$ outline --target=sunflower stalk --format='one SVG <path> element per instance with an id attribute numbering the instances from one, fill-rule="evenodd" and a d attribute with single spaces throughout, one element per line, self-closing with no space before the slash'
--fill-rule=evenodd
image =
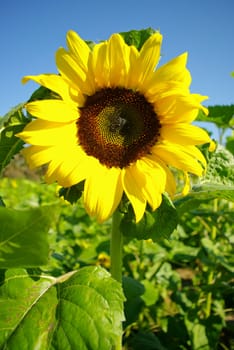
<path id="1" fill-rule="evenodd" d="M 209 318 L 211 313 L 212 299 L 212 292 L 209 292 L 207 295 L 205 309 L 205 317 L 208 318 Z M 212 268 L 209 272 L 207 280 L 207 284 L 210 285 L 214 282 L 214 271 Z M 217 232 L 217 226 L 213 224 L 212 230 L 211 233 L 211 240 L 214 242 L 216 240 Z M 213 207 L 214 213 L 217 213 L 218 209 L 218 198 L 214 199 L 214 203 Z"/>
<path id="2" fill-rule="evenodd" d="M 112 224 L 111 237 L 110 246 L 111 268 L 111 273 L 112 277 L 118 281 L 122 286 L 122 248 L 123 240 L 122 233 L 120 229 L 120 224 L 122 216 L 119 210 L 117 209 L 114 213 L 112 217 Z M 112 350 L 121 350 L 122 348 L 122 336 L 120 336 L 117 340 L 115 345 L 113 346 Z"/>

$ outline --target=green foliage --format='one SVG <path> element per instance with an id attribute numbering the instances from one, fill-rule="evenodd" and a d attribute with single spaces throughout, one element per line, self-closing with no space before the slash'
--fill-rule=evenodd
<path id="1" fill-rule="evenodd" d="M 30 120 L 24 116 L 23 111 L 23 103 L 13 109 L 6 115 L 0 119 L 0 175 L 3 170 L 13 157 L 16 154 L 22 149 L 23 145 L 23 141 L 16 137 L 15 134 L 23 130 L 25 126 Z"/>
<path id="2" fill-rule="evenodd" d="M 68 188 L 64 188 L 62 187 L 59 191 L 59 196 L 63 198 L 72 204 L 76 203 L 82 195 L 82 194 L 84 187 L 84 182 L 82 182 L 78 184 L 70 187 Z"/>
<path id="3" fill-rule="evenodd" d="M 186 211 L 192 209 L 200 204 L 216 198 L 222 199 L 226 199 L 230 201 L 234 202 L 234 157 L 228 150 L 221 146 L 218 146 L 215 152 L 211 153 L 209 156 L 208 167 L 205 176 L 201 177 L 198 183 L 193 186 L 191 192 L 185 197 L 175 201 L 175 203 L 177 210 L 180 215 Z"/>
<path id="4" fill-rule="evenodd" d="M 207 116 L 203 113 L 205 112 L 200 111 L 197 118 L 197 121 L 211 122 L 216 124 L 218 127 L 223 128 L 228 128 L 233 126 L 234 109 L 234 105 L 233 104 L 231 105 L 220 105 L 210 106 L 208 107 L 209 113 Z"/>
<path id="5" fill-rule="evenodd" d="M 37 100 L 52 99 L 60 99 L 60 96 L 54 92 L 47 88 L 43 86 L 40 86 L 39 88 L 34 91 L 30 98 L 28 102 L 37 101 Z"/>
<path id="6" fill-rule="evenodd" d="M 233 190 L 234 184 L 234 156 L 227 150 L 223 147 L 222 146 L 218 146 L 215 152 L 211 153 L 209 159 L 208 167 L 205 176 L 201 179 L 201 183 L 204 184 L 210 184 L 225 185 L 230 187 L 230 192 L 232 188 Z"/>
<path id="7" fill-rule="evenodd" d="M 31 208 L 27 210 L 17 210 L 4 207 L 0 207 L 0 220 L 1 224 L 0 229 L 0 268 L 27 267 L 32 267 L 46 265 L 48 261 L 49 254 L 48 233 L 49 228 L 54 217 L 55 209 L 54 205 L 52 206 L 42 206 L 39 208 Z"/>
<path id="8" fill-rule="evenodd" d="M 227 137 L 226 143 L 226 147 L 234 156 L 234 132 L 232 132 L 232 135 Z"/>
<path id="9" fill-rule="evenodd" d="M 140 30 L 133 30 L 126 32 L 120 32 L 120 35 L 122 35 L 125 41 L 128 45 L 133 45 L 139 50 L 140 50 L 145 41 L 154 33 L 155 33 L 155 30 L 151 28 L 146 28 L 148 29 Z"/>
<path id="10" fill-rule="evenodd" d="M 160 206 L 157 210 L 153 212 L 149 209 L 145 211 L 143 219 L 138 223 L 135 222 L 134 215 L 132 210 L 130 207 L 121 222 L 121 229 L 125 237 L 130 240 L 134 238 L 141 239 L 148 239 L 150 238 L 155 241 L 158 241 L 163 238 L 168 238 L 175 228 L 176 228 L 178 221 L 176 209 L 170 199 L 165 195 L 163 195 L 162 202 Z"/>
<path id="11" fill-rule="evenodd" d="M 67 349 L 74 350 L 78 349 L 109 350 L 122 331 L 120 325 L 123 319 L 122 306 L 124 298 L 119 284 L 111 278 L 108 272 L 100 267 L 87 267 L 55 279 L 48 276 L 41 276 L 29 275 L 23 270 L 10 270 L 5 274 L 6 282 L 0 289 L 1 300 L 0 317 L 0 347 L 8 350 L 21 349 Z"/>
<path id="12" fill-rule="evenodd" d="M 168 239 L 161 238 L 157 241 L 131 239 L 124 247 L 124 279 L 123 284 L 126 300 L 124 304 L 125 318 L 124 326 L 125 334 L 125 349 L 138 349 L 141 343 L 143 349 L 166 349 L 170 350 L 185 349 L 199 349 L 201 343 L 211 349 L 217 349 L 218 342 L 231 349 L 228 333 L 231 329 L 227 320 L 231 317 L 234 298 L 232 277 L 234 268 L 233 253 L 232 249 L 233 237 L 232 227 L 234 220 L 231 204 L 225 200 L 220 199 L 219 210 L 213 208 L 213 199 L 209 202 L 205 201 L 193 205 L 178 216 L 178 225 Z M 56 218 L 52 220 L 48 238 L 50 245 L 50 259 L 47 265 L 41 267 L 42 271 L 36 274 L 29 273 L 30 283 L 41 282 L 50 286 L 55 283 L 58 291 L 55 277 L 83 266 L 100 265 L 99 254 L 105 252 L 108 257 L 109 251 L 109 239 L 110 221 L 101 226 L 88 217 L 79 201 L 75 204 L 71 205 L 61 200 L 60 204 L 61 210 Z M 56 200 L 55 186 L 48 186 L 26 180 L 20 180 L 2 179 L 1 184 L 1 193 L 6 205 L 19 209 L 33 205 L 38 208 Z M 34 324 L 53 326 L 54 308 L 51 306 L 58 302 L 49 286 L 44 299 L 42 295 L 37 305 L 42 308 L 44 316 Z M 35 289 L 24 285 L 17 287 L 16 293 L 21 295 L 9 310 L 18 310 L 17 322 L 21 320 L 19 311 L 29 297 L 25 297 L 25 293 Z M 33 308 L 27 315 L 31 330 L 25 341 L 37 335 L 30 317 Z M 4 289 L 8 284 L 8 276 L 17 276 L 18 272 L 10 268 L 5 277 Z M 210 292 L 212 296 L 210 310 L 206 303 Z M 215 226 L 217 231 L 215 241 L 211 236 Z M 11 298 L 1 298 L 3 303 L 10 303 Z M 213 283 L 208 283 L 210 274 L 213 274 Z M 97 310 L 98 302 L 92 308 Z M 221 337 L 224 332 L 226 336 L 226 340 Z M 70 327 L 67 332 L 74 334 Z M 9 336 L 9 344 L 14 339 Z M 46 349 L 43 342 L 41 350 Z M 196 339 L 199 332 L 201 339 Z M 17 332 L 22 327 L 16 327 Z M 59 349 L 56 344 L 53 349 Z M 193 329 L 192 324 L 197 325 Z"/>

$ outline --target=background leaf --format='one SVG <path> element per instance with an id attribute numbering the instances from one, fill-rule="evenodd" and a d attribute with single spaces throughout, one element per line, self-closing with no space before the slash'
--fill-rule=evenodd
<path id="1" fill-rule="evenodd" d="M 44 265 L 48 262 L 49 252 L 48 235 L 48 231 L 52 222 L 55 217 L 56 209 L 57 208 L 53 205 L 25 210 L 17 210 L 4 207 L 0 207 L 0 220 L 1 224 L 0 229 L 0 268 L 25 267 L 32 267 Z"/>
<path id="2" fill-rule="evenodd" d="M 35 276 L 28 276 L 24 270 L 7 270 L 5 283 L 0 290 L 0 347 L 9 350 L 21 349 L 34 350 L 60 350 L 64 349 L 71 350 L 110 350 L 115 340 L 121 333 L 121 322 L 123 318 L 123 295 L 120 284 L 111 278 L 107 271 L 99 267 L 85 267 L 76 272 L 69 273 L 56 279 L 48 276 L 40 276 L 36 281 Z"/>
<path id="3" fill-rule="evenodd" d="M 40 100 L 49 99 L 61 99 L 60 96 L 51 90 L 43 86 L 41 86 L 35 90 L 30 97 L 28 101 L 29 102 Z"/>
<path id="4" fill-rule="evenodd" d="M 139 50 L 140 50 L 145 41 L 154 33 L 155 33 L 155 30 L 151 28 L 146 28 L 148 29 L 138 30 L 133 30 L 126 32 L 120 32 L 120 36 L 121 34 L 125 41 L 128 45 L 133 45 Z"/>
<path id="5" fill-rule="evenodd" d="M 226 142 L 226 147 L 234 156 L 234 131 L 233 131 L 231 136 L 228 136 Z"/>
<path id="6" fill-rule="evenodd" d="M 216 124 L 218 127 L 227 128 L 231 127 L 233 122 L 234 112 L 234 106 L 233 104 L 231 105 L 220 105 L 208 106 L 209 113 L 210 114 L 206 115 L 201 111 L 200 110 L 196 120 L 197 121 L 212 122 Z"/>
<path id="7" fill-rule="evenodd" d="M 153 212 L 149 210 L 146 210 L 143 217 L 140 222 L 136 224 L 132 211 L 130 209 L 128 212 L 123 218 L 121 224 L 121 229 L 125 237 L 129 239 L 137 238 L 138 239 L 151 239 L 155 241 L 159 241 L 164 238 L 168 238 L 173 231 L 176 227 L 178 222 L 177 212 L 173 204 L 167 195 L 163 195 L 162 202 L 159 208 Z"/>

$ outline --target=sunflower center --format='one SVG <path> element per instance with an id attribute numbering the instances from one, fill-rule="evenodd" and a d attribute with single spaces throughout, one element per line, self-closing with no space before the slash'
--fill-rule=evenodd
<path id="1" fill-rule="evenodd" d="M 150 148 L 155 144 L 159 137 L 160 123 L 154 110 L 152 104 L 149 103 L 142 94 L 123 88 L 103 88 L 92 96 L 88 96 L 84 105 L 80 110 L 80 116 L 77 122 L 79 143 L 87 155 L 93 156 L 99 160 L 100 162 L 108 167 L 117 167 L 122 168 L 126 167 L 150 152 Z"/>

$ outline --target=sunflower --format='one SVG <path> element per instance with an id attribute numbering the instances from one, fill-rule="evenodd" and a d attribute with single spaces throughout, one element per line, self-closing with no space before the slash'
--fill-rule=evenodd
<path id="1" fill-rule="evenodd" d="M 48 164 L 45 178 L 48 183 L 56 182 L 63 187 L 70 187 L 84 180 L 84 204 L 88 213 L 102 222 L 111 216 L 118 206 L 124 193 L 132 205 L 137 223 L 142 217 L 148 203 L 153 211 L 161 205 L 162 195 L 166 190 L 172 197 L 176 189 L 175 179 L 170 169 L 174 167 L 183 171 L 186 179 L 189 172 L 200 177 L 206 168 L 206 161 L 196 145 L 212 142 L 204 130 L 191 124 L 200 109 L 207 113 L 207 109 L 200 104 L 207 97 L 190 93 L 191 76 L 186 67 L 187 53 L 182 54 L 156 70 L 159 61 L 162 36 L 158 31 L 152 34 L 139 50 L 134 46 L 127 45 L 120 34 L 114 34 L 106 41 L 96 44 L 92 50 L 73 30 L 67 33 L 67 49 L 59 48 L 56 54 L 56 62 L 59 74 L 45 74 L 23 77 L 23 83 L 32 80 L 55 92 L 60 98 L 28 102 L 26 106 L 27 111 L 35 117 L 18 136 L 30 145 L 23 152 L 31 168 Z"/>

